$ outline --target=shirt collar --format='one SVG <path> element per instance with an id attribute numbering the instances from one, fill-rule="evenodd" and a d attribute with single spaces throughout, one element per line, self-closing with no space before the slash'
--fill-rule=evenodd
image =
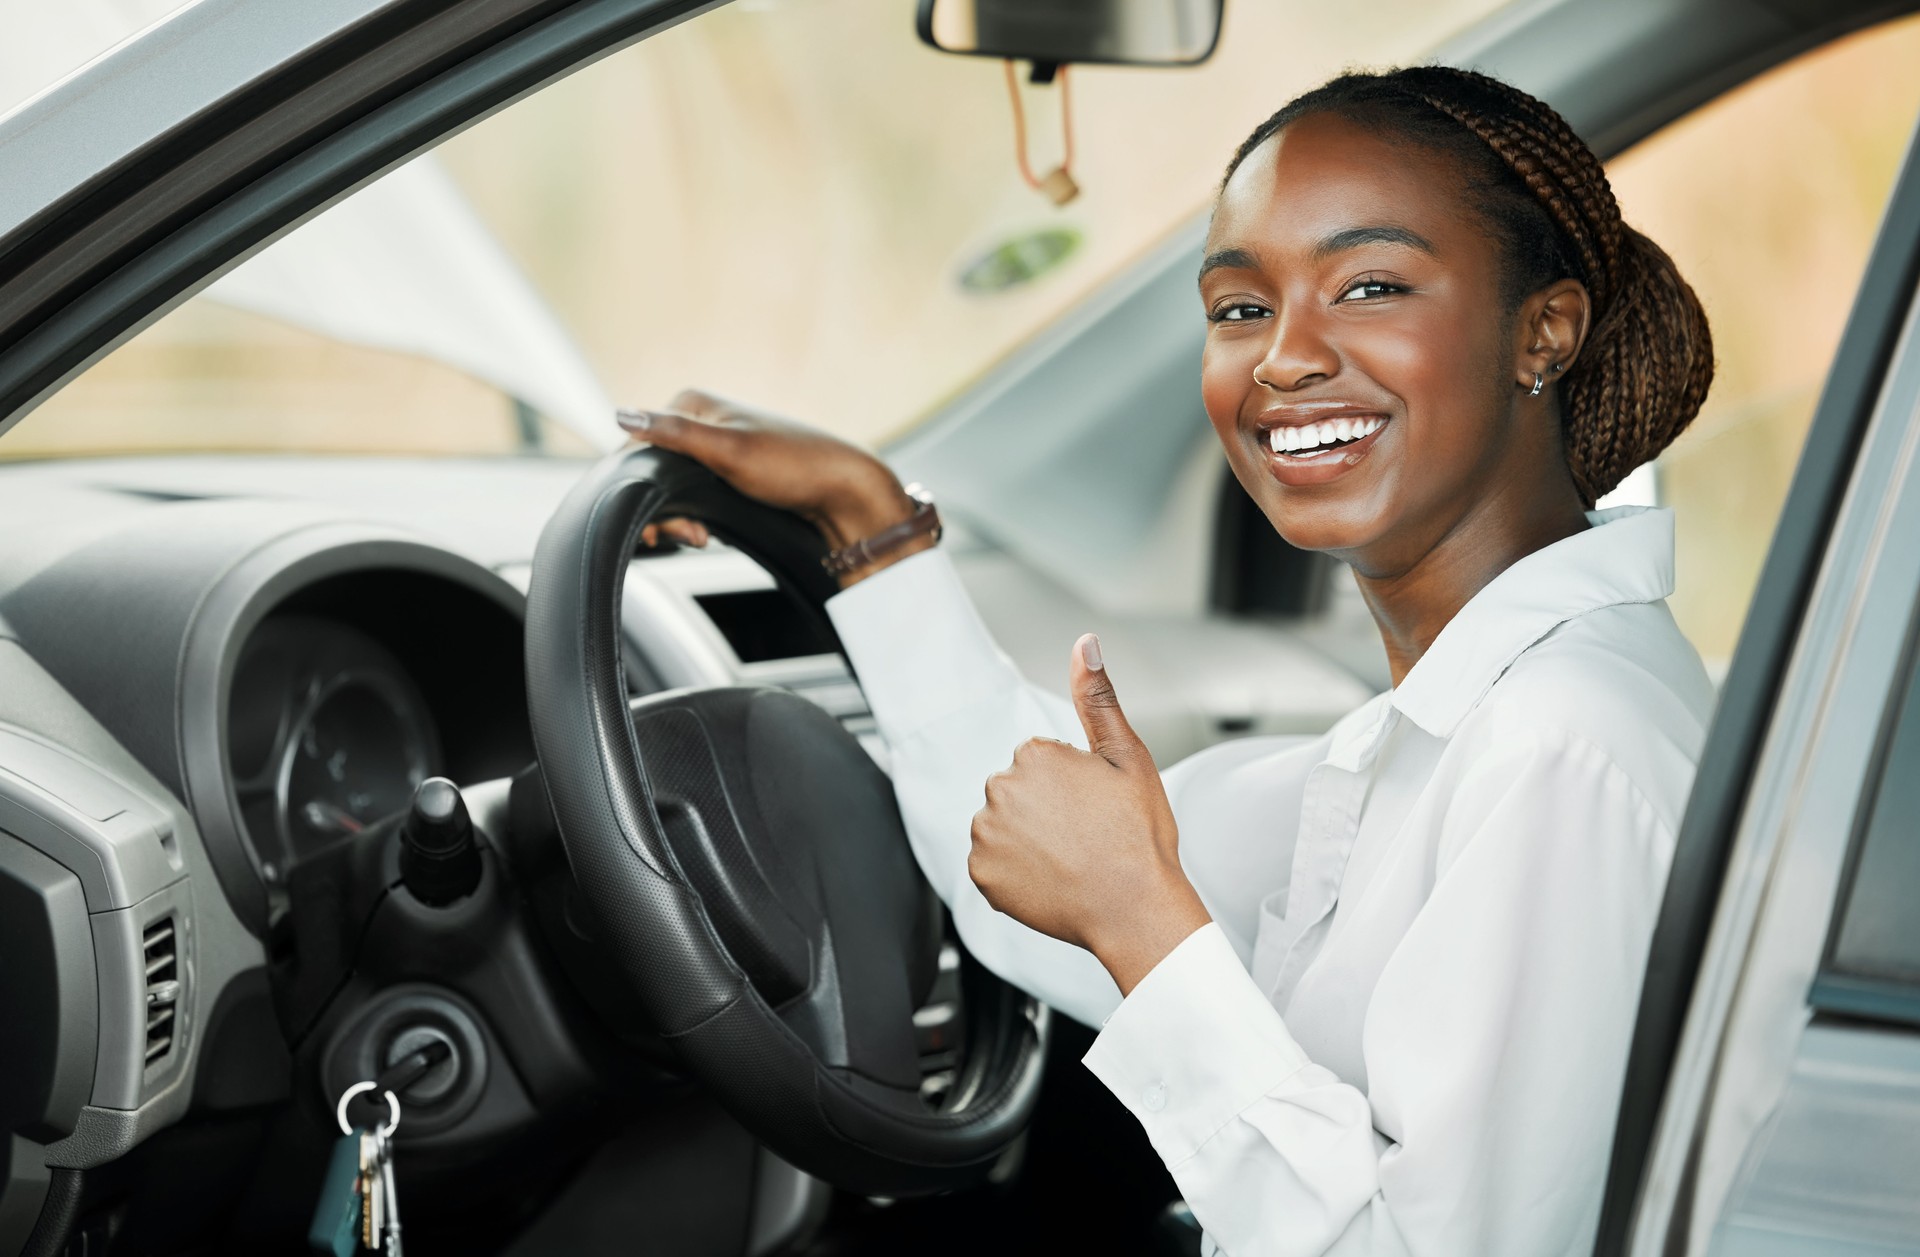
<path id="1" fill-rule="evenodd" d="M 1392 705 L 1428 733 L 1444 739 L 1522 653 L 1562 623 L 1606 606 L 1660 601 L 1674 589 L 1674 526 L 1670 509 L 1627 506 L 1587 514 L 1592 527 L 1522 557 L 1481 589 L 1451 620 L 1391 694 Z"/>

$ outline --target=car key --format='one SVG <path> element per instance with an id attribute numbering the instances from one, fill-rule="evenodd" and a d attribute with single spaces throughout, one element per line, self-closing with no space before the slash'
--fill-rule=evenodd
<path id="1" fill-rule="evenodd" d="M 401 1226 L 398 1213 L 392 1145 L 389 1132 L 376 1135 L 379 1144 L 380 1196 L 385 1225 L 385 1242 L 390 1257 L 401 1257 Z M 397 1104 L 396 1114 L 392 1127 L 398 1127 Z"/>
<path id="2" fill-rule="evenodd" d="M 362 1130 L 360 1155 L 363 1207 L 361 1221 L 361 1243 L 368 1251 L 380 1248 L 383 1219 L 382 1183 L 379 1170 L 380 1138 L 374 1130 Z"/>
<path id="3" fill-rule="evenodd" d="M 399 1122 L 400 1107 L 396 1094 L 373 1081 L 362 1081 L 346 1089 L 336 1105 L 336 1119 L 341 1131 L 323 1188 L 321 1207 L 310 1230 L 310 1242 L 316 1251 L 338 1257 L 350 1257 L 363 1246 L 371 1252 L 398 1238 L 398 1225 L 392 1210 L 389 1138 Z M 384 1126 L 357 1126 L 348 1119 L 348 1107 L 355 1097 L 378 1090 L 387 1102 L 390 1117 Z"/>
<path id="4" fill-rule="evenodd" d="M 333 1147 L 308 1235 L 309 1245 L 315 1253 L 338 1257 L 352 1257 L 359 1247 L 364 1181 L 360 1164 L 361 1132 L 344 1133 Z"/>
<path id="5" fill-rule="evenodd" d="M 444 1040 L 431 1040 L 416 1050 L 392 1062 L 376 1079 L 378 1089 L 398 1093 L 407 1090 L 452 1055 L 451 1045 Z"/>

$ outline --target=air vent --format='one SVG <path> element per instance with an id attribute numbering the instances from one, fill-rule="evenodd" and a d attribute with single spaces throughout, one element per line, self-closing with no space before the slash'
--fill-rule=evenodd
<path id="1" fill-rule="evenodd" d="M 181 990 L 177 957 L 177 937 L 175 919 L 169 915 L 149 926 L 143 936 L 146 1018 L 145 1045 L 145 1061 L 150 1066 L 162 1059 L 172 1050 L 176 1025 L 176 1013 Z"/>

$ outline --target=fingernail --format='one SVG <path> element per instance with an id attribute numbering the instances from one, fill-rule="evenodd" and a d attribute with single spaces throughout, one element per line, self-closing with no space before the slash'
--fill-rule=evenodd
<path id="1" fill-rule="evenodd" d="M 642 432 L 649 430 L 654 422 L 654 413 L 644 410 L 623 408 L 616 411 L 617 421 L 629 431 Z"/>
<path id="2" fill-rule="evenodd" d="M 1098 635 L 1090 634 L 1083 639 L 1081 646 L 1081 652 L 1084 663 L 1092 671 L 1103 671 L 1104 665 Z"/>

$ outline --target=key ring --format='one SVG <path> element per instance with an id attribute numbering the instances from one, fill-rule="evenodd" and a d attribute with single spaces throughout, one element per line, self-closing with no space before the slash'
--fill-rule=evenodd
<path id="1" fill-rule="evenodd" d="M 346 1115 L 347 1105 L 356 1096 L 377 1090 L 378 1084 L 371 1081 L 363 1081 L 350 1086 L 341 1096 L 336 1107 L 336 1119 L 343 1135 L 351 1134 L 354 1128 L 349 1123 Z M 389 1109 L 390 1120 L 384 1129 L 379 1129 L 376 1133 L 383 1138 L 391 1136 L 398 1126 L 400 1119 L 400 1106 L 396 1095 L 390 1089 L 383 1092 Z"/>

